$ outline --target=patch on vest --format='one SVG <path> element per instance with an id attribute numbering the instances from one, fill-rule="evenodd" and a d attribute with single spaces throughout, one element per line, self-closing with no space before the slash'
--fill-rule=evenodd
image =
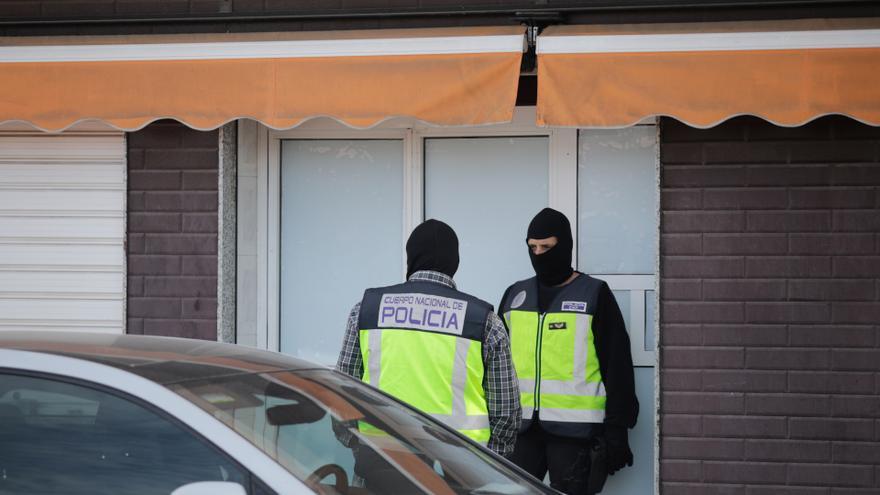
<path id="1" fill-rule="evenodd" d="M 511 309 L 519 308 L 525 302 L 526 296 L 526 290 L 522 290 L 516 294 L 511 303 Z"/>
<path id="2" fill-rule="evenodd" d="M 549 330 L 563 330 L 567 328 L 566 322 L 553 322 L 549 323 Z"/>
<path id="3" fill-rule="evenodd" d="M 418 293 L 405 293 L 403 294 L 382 294 L 379 310 L 378 323 L 378 328 L 401 328 L 414 329 L 462 335 L 468 301 Z"/>
<path id="4" fill-rule="evenodd" d="M 562 301 L 562 311 L 567 311 L 586 312 L 587 308 L 587 303 L 578 301 Z"/>

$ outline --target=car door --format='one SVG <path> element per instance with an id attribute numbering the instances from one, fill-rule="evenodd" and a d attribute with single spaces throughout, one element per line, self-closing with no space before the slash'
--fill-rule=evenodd
<path id="1" fill-rule="evenodd" d="M 0 494 L 93 494 L 166 495 L 186 484 L 203 481 L 223 481 L 241 484 L 251 495 L 273 493 L 231 457 L 173 418 L 144 402 L 111 389 L 55 375 L 29 372 L 1 371 L 0 376 Z"/>

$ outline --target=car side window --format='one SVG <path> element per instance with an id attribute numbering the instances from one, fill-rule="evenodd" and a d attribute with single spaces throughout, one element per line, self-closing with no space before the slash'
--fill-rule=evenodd
<path id="1" fill-rule="evenodd" d="M 39 494 L 94 494 L 167 495 L 180 486 L 197 481 L 226 481 L 238 483 L 245 487 L 251 485 L 249 473 L 191 431 L 137 401 L 100 389 L 47 377 L 0 373 L 0 494 L 24 493 Z"/>

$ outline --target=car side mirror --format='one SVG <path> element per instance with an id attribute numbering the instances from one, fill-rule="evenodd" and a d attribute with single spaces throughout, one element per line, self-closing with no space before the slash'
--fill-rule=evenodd
<path id="1" fill-rule="evenodd" d="M 203 481 L 190 483 L 183 485 L 174 490 L 170 495 L 247 495 L 245 488 L 241 485 L 234 482 L 212 481 Z"/>
<path id="2" fill-rule="evenodd" d="M 269 424 L 273 426 L 278 426 L 308 424 L 314 423 L 322 419 L 326 414 L 325 410 L 311 402 L 304 402 L 297 404 L 291 404 L 279 405 L 271 407 L 266 410 L 266 417 Z"/>
<path id="3" fill-rule="evenodd" d="M 273 426 L 295 425 L 315 423 L 323 418 L 326 414 L 325 409 L 320 406 L 306 396 L 290 387 L 283 386 L 271 381 L 266 388 L 265 396 L 289 400 L 294 402 L 289 404 L 281 404 L 266 408 L 266 418 L 269 424 Z"/>

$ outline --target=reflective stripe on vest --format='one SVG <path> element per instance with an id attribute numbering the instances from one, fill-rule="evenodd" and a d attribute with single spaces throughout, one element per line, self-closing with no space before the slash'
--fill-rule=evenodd
<path id="1" fill-rule="evenodd" d="M 552 312 L 541 315 L 535 311 L 512 310 L 504 312 L 504 317 L 510 330 L 513 361 L 519 378 L 521 403 L 523 408 L 523 420 L 530 420 L 538 409 L 542 420 L 569 423 L 600 423 L 604 421 L 606 394 L 600 371 L 592 334 L 592 315 L 578 312 Z"/>
<path id="2" fill-rule="evenodd" d="M 482 346 L 480 341 L 463 338 L 455 335 L 403 329 L 362 329 L 359 334 L 364 366 L 364 381 L 428 414 L 479 443 L 487 444 L 490 436 L 488 411 L 482 384 L 483 379 Z"/>

